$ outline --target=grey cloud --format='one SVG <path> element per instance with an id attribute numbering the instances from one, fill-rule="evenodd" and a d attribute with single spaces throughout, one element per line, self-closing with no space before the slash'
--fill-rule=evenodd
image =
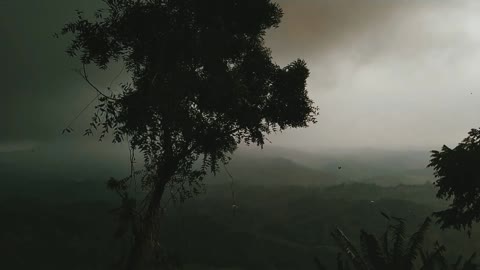
<path id="1" fill-rule="evenodd" d="M 480 21 L 477 15 L 480 10 L 480 3 L 472 1 L 358 1 L 352 0 L 326 1 L 280 1 L 285 11 L 284 25 L 270 34 L 269 42 L 279 63 L 284 63 L 298 56 L 306 58 L 311 70 L 309 89 L 321 111 L 318 124 L 306 130 L 289 131 L 273 138 L 274 143 L 305 149 L 318 149 L 328 147 L 376 147 L 399 148 L 437 147 L 443 143 L 454 144 L 464 137 L 469 129 L 478 125 L 480 112 L 480 80 L 475 70 L 480 58 Z"/>
<path id="2" fill-rule="evenodd" d="M 0 104 L 0 142 L 37 141 L 43 141 L 56 138 L 66 124 L 81 107 L 90 99 L 92 94 L 82 89 L 82 82 L 71 69 L 76 66 L 76 62 L 72 59 L 67 58 L 64 52 L 66 41 L 53 38 L 53 34 L 59 30 L 63 24 L 73 16 L 75 8 L 88 8 L 88 1 L 63 1 L 55 0 L 35 1 L 18 0 L 14 1 L 2 1 L 0 9 L 0 32 L 2 39 L 0 46 L 1 59 L 5 61 L 1 66 L 2 82 Z"/>
<path id="3" fill-rule="evenodd" d="M 480 80 L 476 73 L 480 57 L 480 20 L 477 15 L 480 10 L 480 3 L 475 1 L 431 0 L 397 0 L 393 1 L 367 0 L 278 0 L 286 13 L 280 28 L 268 33 L 267 41 L 277 62 L 283 65 L 297 58 L 304 58 L 309 64 L 311 71 L 309 82 L 310 93 L 321 110 L 318 124 L 308 129 L 289 131 L 272 138 L 274 144 L 311 150 L 327 147 L 425 147 L 458 142 L 469 129 L 477 125 L 480 112 Z M 0 142 L 32 142 L 56 140 L 60 131 L 83 107 L 95 95 L 71 69 L 78 64 L 63 53 L 67 41 L 53 39 L 52 34 L 73 16 L 76 8 L 91 10 L 99 1 L 68 1 L 52 0 L 36 1 L 18 0 L 0 2 L 0 33 L 4 42 L 0 43 L 0 53 L 5 62 L 1 67 L 2 83 L 0 106 Z M 95 81 L 102 85 L 108 84 L 112 74 L 95 76 Z M 87 112 L 74 127 L 80 131 L 89 116 Z M 71 140 L 85 141 L 90 139 L 75 137 Z"/>

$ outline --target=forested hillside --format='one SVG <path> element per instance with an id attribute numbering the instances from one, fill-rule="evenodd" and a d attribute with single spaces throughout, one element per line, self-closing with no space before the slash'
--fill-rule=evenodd
<path id="1" fill-rule="evenodd" d="M 407 219 L 410 232 L 436 209 L 442 206 L 434 197 L 434 190 L 431 185 L 384 187 L 368 184 L 344 184 L 325 187 L 279 186 L 246 185 L 237 183 L 234 187 L 235 199 L 232 198 L 232 188 L 228 183 L 221 185 L 209 185 L 208 192 L 182 204 L 169 203 L 162 225 L 162 244 L 170 259 L 178 260 L 187 269 L 314 269 L 313 257 L 318 256 L 326 265 L 333 265 L 338 250 L 329 234 L 338 226 L 356 242 L 360 229 L 381 233 L 387 223 L 381 212 Z M 23 182 L 6 180 L 0 193 L 2 222 L 0 226 L 1 253 L 6 255 L 2 260 L 8 269 L 96 269 L 107 269 L 122 253 L 122 248 L 127 246 L 114 238 L 115 229 L 118 224 L 111 210 L 118 207 L 118 197 L 106 191 L 102 182 L 73 182 L 57 181 Z M 480 239 L 476 233 L 470 241 L 462 232 L 433 230 L 428 235 L 427 243 L 437 240 L 449 247 L 450 255 L 468 254 L 480 248 Z M 234 199 L 237 207 L 232 207 Z"/>

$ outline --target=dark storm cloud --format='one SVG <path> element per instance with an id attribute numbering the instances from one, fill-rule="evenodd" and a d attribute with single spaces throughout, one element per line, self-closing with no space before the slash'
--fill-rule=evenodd
<path id="1" fill-rule="evenodd" d="M 478 124 L 480 89 L 480 81 L 476 72 L 480 57 L 480 4 L 474 1 L 417 0 L 279 0 L 285 14 L 279 29 L 269 32 L 267 42 L 272 49 L 275 60 L 283 65 L 297 58 L 304 58 L 310 66 L 309 92 L 320 109 L 319 124 L 308 129 L 287 132 L 272 139 L 278 144 L 309 149 L 325 146 L 337 147 L 368 146 L 410 146 L 428 145 L 459 141 L 468 129 Z M 17 145 L 56 140 L 61 130 L 96 94 L 70 69 L 78 67 L 78 62 L 67 57 L 64 52 L 67 39 L 58 40 L 51 37 L 64 23 L 73 18 L 75 9 L 93 10 L 100 1 L 46 0 L 41 1 L 7 0 L 0 3 L 0 33 L 2 37 L 0 44 L 2 82 L 0 104 L 0 144 Z M 87 112 L 74 127 L 81 131 L 89 116 Z M 100 86 L 108 84 L 112 74 L 96 80 Z M 466 95 L 469 88 L 475 95 Z"/>
<path id="2" fill-rule="evenodd" d="M 0 142 L 10 142 L 48 140 L 56 137 L 68 121 L 93 94 L 83 90 L 77 75 L 71 70 L 76 66 L 76 62 L 66 57 L 64 51 L 66 42 L 53 38 L 53 34 L 58 31 L 65 22 L 74 15 L 74 8 L 88 8 L 87 1 L 60 1 L 48 0 L 44 1 L 9 0 L 0 2 L 0 33 L 2 37 L 0 44 L 0 51 L 3 62 L 1 66 L 2 81 L 0 104 Z"/>

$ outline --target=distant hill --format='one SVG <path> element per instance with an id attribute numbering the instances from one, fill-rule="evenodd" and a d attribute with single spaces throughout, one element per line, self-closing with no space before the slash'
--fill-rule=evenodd
<path id="1" fill-rule="evenodd" d="M 241 155 L 236 155 L 233 159 L 225 168 L 221 167 L 220 173 L 215 176 L 211 175 L 207 178 L 207 182 L 215 184 L 219 184 L 231 181 L 230 174 L 234 181 L 242 184 L 261 185 L 269 186 L 274 185 L 288 185 L 311 186 L 325 186 L 344 182 L 344 180 L 332 173 L 327 173 L 323 171 L 307 167 L 297 163 L 289 159 L 280 157 L 264 157 Z"/>
<path id="2" fill-rule="evenodd" d="M 335 150 L 312 152 L 305 152 L 277 147 L 267 147 L 263 150 L 248 148 L 240 149 L 236 155 L 242 157 L 256 157 L 254 160 L 261 159 L 283 158 L 291 161 L 297 165 L 328 175 L 333 176 L 340 182 L 359 182 L 374 183 L 388 186 L 402 184 L 422 184 L 433 181 L 433 172 L 430 168 L 426 168 L 429 160 L 429 150 L 396 151 L 390 150 L 367 149 Z"/>
<path id="3" fill-rule="evenodd" d="M 246 184 L 265 185 L 279 185 L 322 186 L 347 182 L 363 182 L 389 186 L 401 184 L 422 184 L 433 181 L 433 170 L 425 168 L 429 158 L 429 151 L 390 151 L 370 149 L 344 150 L 309 152 L 294 150 L 267 145 L 263 150 L 256 147 L 240 147 L 235 153 L 231 162 L 227 167 L 234 179 Z M 103 181 L 111 176 L 122 177 L 129 173 L 128 155 L 126 151 L 99 151 L 95 149 L 95 144 L 85 148 L 59 144 L 51 146 L 47 145 L 31 150 L 0 153 L 0 172 L 3 178 L 23 179 L 23 178 L 46 179 L 51 178 L 78 181 L 98 179 Z M 216 177 L 208 176 L 207 183 L 224 183 L 231 180 L 221 165 L 221 171 Z M 139 156 L 137 166 L 141 167 L 141 160 Z"/>

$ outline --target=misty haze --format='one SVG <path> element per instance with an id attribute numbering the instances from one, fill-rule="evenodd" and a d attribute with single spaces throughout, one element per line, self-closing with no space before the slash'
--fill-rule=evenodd
<path id="1" fill-rule="evenodd" d="M 480 79 L 477 66 L 480 61 L 480 2 L 473 0 L 387 0 L 202 0 L 45 0 L 41 1 L 7 0 L 0 2 L 1 59 L 0 118 L 0 269 L 231 269 L 349 269 L 362 270 L 479 269 L 480 237 L 478 233 L 480 218 Z"/>

